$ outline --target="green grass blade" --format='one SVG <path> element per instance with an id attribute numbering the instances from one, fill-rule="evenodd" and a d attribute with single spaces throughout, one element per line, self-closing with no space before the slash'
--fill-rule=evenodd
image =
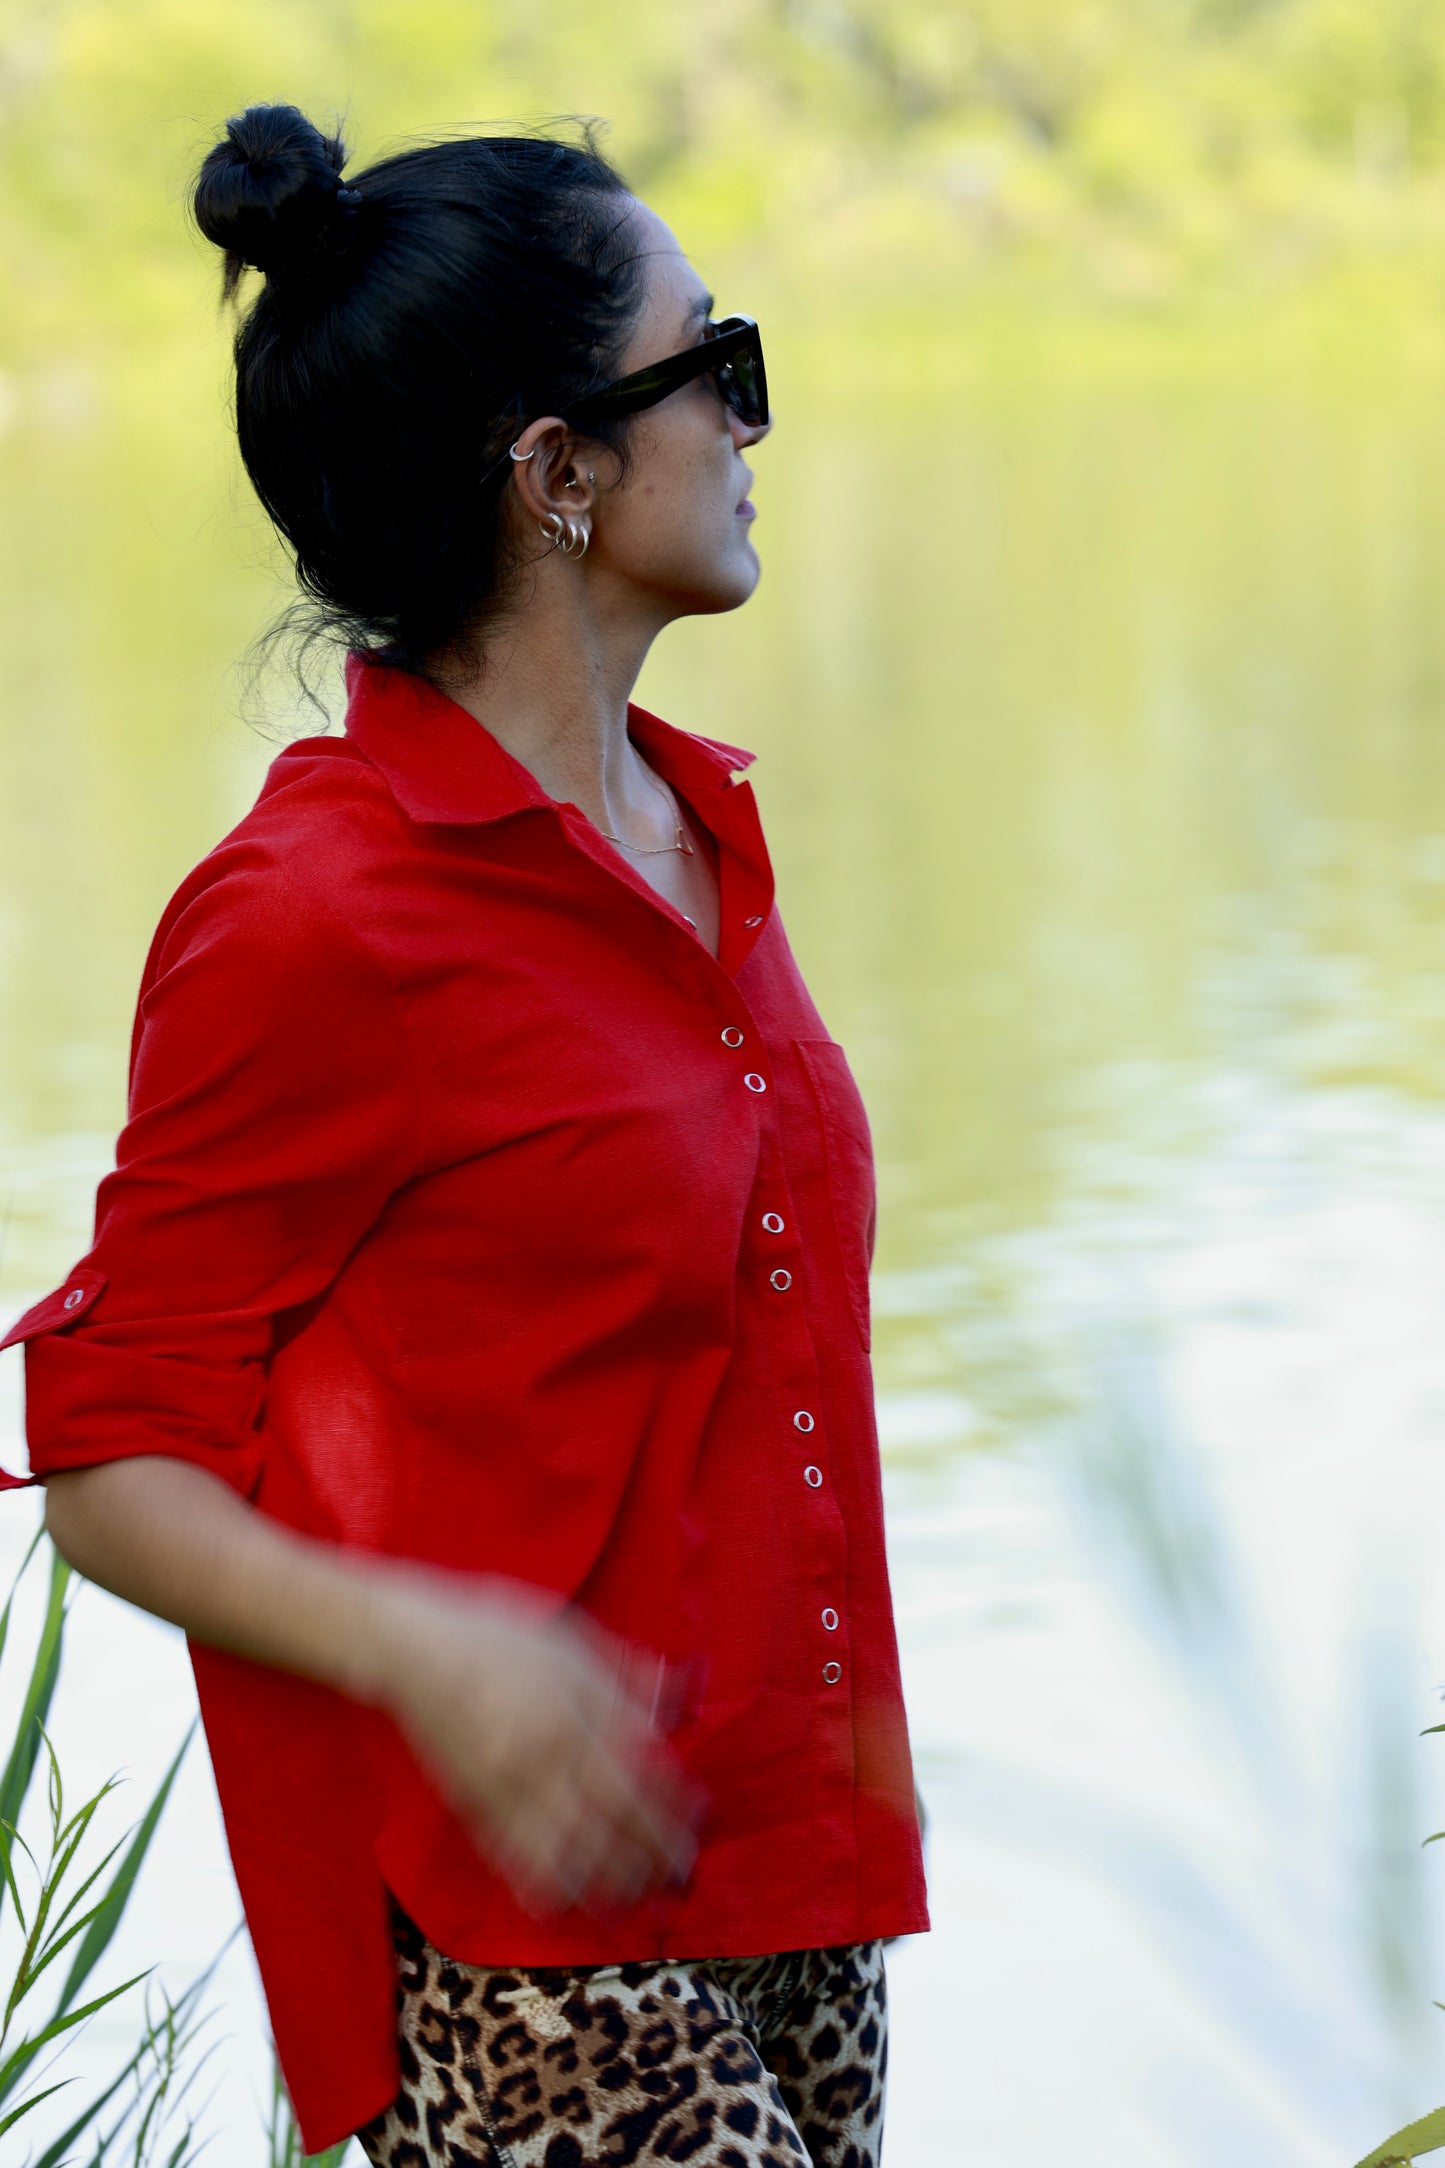
<path id="1" fill-rule="evenodd" d="M 67 2127 L 33 2163 L 33 2168 L 66 2168 L 74 2144 L 96 2121 L 118 2091 L 134 2077 L 153 2050 L 156 2028 L 147 2022 L 144 2033 L 130 2058 L 102 2093 L 94 2097 L 71 2125 Z M 199 1977 L 190 1983 L 171 2008 L 171 2017 L 184 2028 L 183 2039 L 187 2044 L 205 2019 L 196 2020 L 195 2009 L 239 1927 Z"/>
<path id="2" fill-rule="evenodd" d="M 109 1990 L 78 2009 L 52 2018 L 38 2033 L 23 2040 L 0 2065 L 0 2102 L 7 2098 L 35 2057 L 50 2041 L 82 2023 L 96 2012 L 121 1996 L 148 1975 L 143 1972 Z"/>
<path id="3" fill-rule="evenodd" d="M 17 1844 L 33 1865 L 33 1856 L 28 1845 L 16 1830 L 8 1824 L 0 1823 L 0 1878 L 14 1905 L 22 1934 L 28 1936 L 29 1931 L 24 1904 L 13 1868 L 13 1851 Z"/>
<path id="4" fill-rule="evenodd" d="M 50 1740 L 42 1728 L 42 1737 L 50 1764 L 52 1808 L 52 1852 L 44 1872 L 26 1945 L 4 2013 L 3 2028 L 7 2030 L 16 2007 L 33 1989 L 40 1976 L 56 1958 L 69 1939 L 60 1929 L 87 1885 L 55 1916 L 62 1889 L 95 1813 L 114 1787 L 109 1780 L 69 1823 L 61 1827 L 62 1795 L 58 1766 Z M 18 1892 L 11 1889 L 19 1912 Z"/>
<path id="5" fill-rule="evenodd" d="M 193 1722 L 138 1826 L 115 1875 L 77 1951 L 56 2006 L 56 2016 L 67 2010 L 111 1941 L 120 1924 L 138 1874 L 195 1731 Z"/>
<path id="6" fill-rule="evenodd" d="M 24 1575 L 45 1535 L 43 1522 L 26 1552 L 13 1580 L 3 1608 L 0 1612 L 0 1657 L 2 1657 L 7 1640 L 14 1599 Z"/>
<path id="7" fill-rule="evenodd" d="M 73 2080 L 61 2080 L 22 2103 L 16 2108 L 0 2118 L 0 2135 L 10 2129 L 32 2110 L 44 2101 Z"/>
<path id="8" fill-rule="evenodd" d="M 57 1551 L 52 1557 L 51 1580 L 46 1613 L 19 1722 L 9 1757 L 0 1778 L 0 1821 L 17 1824 L 42 1742 L 42 1729 L 52 1700 L 61 1659 L 67 1588 L 72 1571 Z"/>
<path id="9" fill-rule="evenodd" d="M 143 2041 L 129 2061 L 103 2091 L 92 2099 L 81 2113 L 34 2163 L 34 2168 L 64 2168 L 69 2161 L 73 2144 L 92 2126 L 115 2095 L 136 2073 L 147 2051 L 148 2043 Z"/>
<path id="10" fill-rule="evenodd" d="M 1415 2155 L 1445 2148 L 1445 2107 L 1402 2129 L 1358 2164 L 1356 2168 L 1407 2168 Z"/>
<path id="11" fill-rule="evenodd" d="M 63 1929 L 52 1924 L 40 1950 L 29 1967 L 24 1989 L 24 1995 L 31 1994 L 43 1975 L 87 1929 L 99 1913 L 103 1899 Z"/>
<path id="12" fill-rule="evenodd" d="M 111 1863 L 118 1855 L 130 1832 L 126 1832 L 102 1857 L 95 1867 L 88 1872 L 80 1884 L 66 1899 L 64 1904 L 56 1914 L 51 1925 L 51 1936 L 63 1936 L 67 1942 L 89 1922 L 104 1901 L 103 1895 L 78 1921 L 74 1916 L 78 1908 Z"/>
<path id="13" fill-rule="evenodd" d="M 79 1809 L 60 1830 L 56 1839 L 55 1862 L 53 1873 L 57 1886 L 62 1882 L 89 1829 L 90 1824 L 102 1804 L 118 1786 L 118 1780 L 112 1777 Z M 46 1744 L 50 1744 L 47 1733 Z"/>

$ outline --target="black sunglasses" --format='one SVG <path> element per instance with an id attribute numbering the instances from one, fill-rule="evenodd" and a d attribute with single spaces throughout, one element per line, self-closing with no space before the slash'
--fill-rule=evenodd
<path id="1" fill-rule="evenodd" d="M 711 374 L 725 405 L 749 427 L 764 427 L 769 421 L 768 394 L 760 334 L 756 322 L 747 316 L 732 316 L 712 325 L 710 336 L 691 348 L 616 380 L 571 406 L 565 419 L 583 425 L 593 420 L 618 418 L 651 407 L 697 376 Z"/>

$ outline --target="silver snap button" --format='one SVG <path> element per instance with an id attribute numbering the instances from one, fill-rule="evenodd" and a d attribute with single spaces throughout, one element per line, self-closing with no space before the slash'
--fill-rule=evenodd
<path id="1" fill-rule="evenodd" d="M 721 1033 L 722 1043 L 730 1048 L 737 1048 L 744 1042 L 744 1034 L 738 1027 L 725 1027 Z"/>
<path id="2" fill-rule="evenodd" d="M 803 1472 L 805 1482 L 814 1489 L 820 1488 L 824 1479 L 821 1471 L 816 1465 L 808 1465 Z"/>
<path id="3" fill-rule="evenodd" d="M 822 1675 L 826 1683 L 833 1684 L 840 1680 L 842 1673 L 841 1664 L 836 1661 L 830 1661 L 823 1666 Z"/>
<path id="4" fill-rule="evenodd" d="M 809 1411 L 801 1410 L 795 1413 L 793 1420 L 795 1428 L 805 1434 L 811 1433 L 815 1427 L 815 1419 Z"/>
<path id="5" fill-rule="evenodd" d="M 762 1093 L 766 1091 L 767 1087 L 765 1079 L 756 1072 L 749 1072 L 744 1076 L 744 1081 L 747 1087 L 755 1093 Z"/>
<path id="6" fill-rule="evenodd" d="M 782 1267 L 773 1271 L 770 1276 L 770 1281 L 773 1288 L 778 1291 L 786 1291 L 792 1284 L 792 1273 Z"/>
<path id="7" fill-rule="evenodd" d="M 751 929 L 759 927 L 763 922 L 761 915 L 753 915 L 746 918 L 744 922 L 745 926 Z"/>
<path id="8" fill-rule="evenodd" d="M 836 1610 L 831 1607 L 826 1607 L 821 1614 L 821 1621 L 825 1631 L 832 1632 L 837 1630 L 839 1623 L 839 1616 Z"/>
<path id="9" fill-rule="evenodd" d="M 781 1233 L 784 1229 L 785 1223 L 781 1215 L 775 1212 L 767 1212 L 762 1215 L 761 1223 L 764 1229 L 771 1233 Z"/>
<path id="10" fill-rule="evenodd" d="M 66 1310 L 72 1310 L 84 1301 L 84 1291 L 78 1288 L 70 1290 L 65 1296 L 63 1306 Z"/>

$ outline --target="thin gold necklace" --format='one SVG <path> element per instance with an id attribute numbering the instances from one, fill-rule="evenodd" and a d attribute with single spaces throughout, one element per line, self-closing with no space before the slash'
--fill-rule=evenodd
<path id="1" fill-rule="evenodd" d="M 664 855 L 675 852 L 685 855 L 695 855 L 693 847 L 687 839 L 675 799 L 652 774 L 646 762 L 639 760 L 645 778 L 673 815 L 675 829 L 675 840 L 667 846 L 639 846 L 606 830 L 599 830 L 606 840 L 636 855 Z"/>

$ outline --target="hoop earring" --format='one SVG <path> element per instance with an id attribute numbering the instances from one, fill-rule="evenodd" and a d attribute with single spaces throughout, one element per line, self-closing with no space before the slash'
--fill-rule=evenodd
<path id="1" fill-rule="evenodd" d="M 519 453 L 515 443 L 510 447 L 509 456 L 513 462 L 523 463 L 533 457 L 537 449 L 535 445 L 527 453 Z"/>
<path id="2" fill-rule="evenodd" d="M 560 515 L 555 512 L 549 512 L 539 523 L 539 529 L 545 540 L 554 548 L 566 549 L 566 531 Z"/>
<path id="3" fill-rule="evenodd" d="M 567 540 L 563 547 L 568 556 L 580 561 L 586 555 L 590 542 L 590 529 L 579 521 L 575 523 L 568 519 L 565 523 L 567 530 Z"/>

